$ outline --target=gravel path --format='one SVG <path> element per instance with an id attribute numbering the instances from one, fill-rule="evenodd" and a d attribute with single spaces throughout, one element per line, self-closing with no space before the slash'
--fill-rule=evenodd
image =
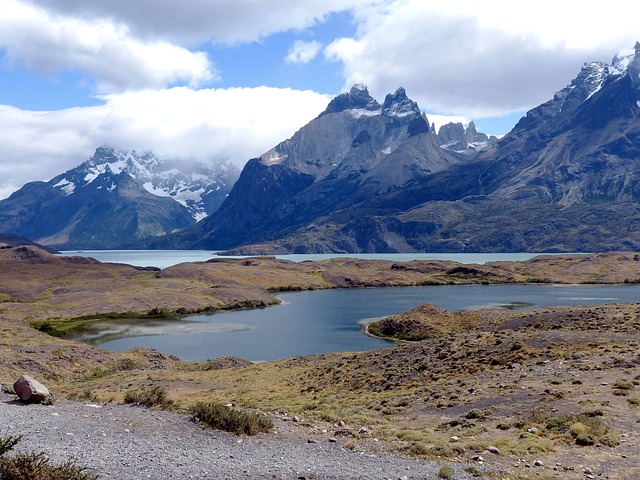
<path id="1" fill-rule="evenodd" d="M 255 437 L 238 437 L 221 432 L 204 429 L 184 416 L 132 406 L 59 401 L 52 406 L 26 405 L 3 393 L 0 397 L 0 435 L 25 435 L 15 449 L 27 451 L 43 451 L 56 463 L 71 459 L 103 479 L 339 479 L 436 479 L 440 464 L 387 455 L 365 454 L 344 449 L 339 443 L 332 443 L 327 439 L 309 444 L 308 438 L 284 433 L 277 433 Z M 470 479 L 469 475 L 456 466 L 456 479 Z"/>

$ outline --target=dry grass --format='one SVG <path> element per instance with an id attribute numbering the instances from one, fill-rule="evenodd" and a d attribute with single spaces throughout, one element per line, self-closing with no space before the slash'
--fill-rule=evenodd
<path id="1" fill-rule="evenodd" d="M 372 352 L 327 354 L 255 364 L 232 359 L 190 364 L 158 352 L 138 349 L 119 355 L 82 344 L 48 336 L 24 322 L 50 322 L 57 330 L 89 316 L 128 312 L 146 316 L 149 312 L 183 312 L 234 307 L 275 300 L 271 292 L 283 290 L 435 283 L 515 282 L 535 278 L 573 282 L 582 277 L 606 282 L 640 278 L 640 266 L 632 254 L 554 257 L 519 263 L 508 262 L 463 268 L 452 262 L 411 262 L 400 264 L 343 259 L 299 264 L 267 258 L 230 260 L 178 265 L 162 272 L 51 257 L 40 253 L 28 258 L 1 258 L 2 277 L 0 288 L 0 382 L 10 384 L 23 372 L 44 380 L 56 396 L 122 402 L 128 392 L 143 392 L 158 388 L 184 409 L 197 402 L 229 404 L 267 412 L 278 430 L 298 435 L 333 436 L 347 448 L 368 451 L 391 450 L 420 456 L 453 458 L 472 463 L 471 456 L 481 452 L 490 471 L 503 471 L 511 478 L 555 478 L 548 470 L 532 468 L 532 461 L 541 457 L 547 465 L 597 466 L 610 479 L 624 479 L 639 452 L 637 383 L 640 378 L 640 305 L 624 305 L 557 307 L 531 311 L 498 310 L 462 313 L 424 307 L 395 318 L 395 329 L 421 341 Z M 607 426 L 606 433 L 590 433 L 588 424 L 571 416 L 600 410 L 602 416 L 591 417 Z M 575 445 L 579 434 L 593 435 L 600 447 Z M 555 417 L 577 420 L 559 429 L 549 428 Z M 583 478 L 580 470 L 559 470 L 560 478 Z M 497 446 L 501 455 L 483 453 L 487 446 Z M 297 424 L 282 421 L 295 415 L 303 419 Z"/>

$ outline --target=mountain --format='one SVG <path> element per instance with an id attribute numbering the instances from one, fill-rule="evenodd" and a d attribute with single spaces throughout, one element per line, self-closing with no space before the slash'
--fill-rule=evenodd
<path id="1" fill-rule="evenodd" d="M 28 183 L 5 200 L 0 201 L 0 230 L 23 236 L 43 244 L 63 249 L 104 249 L 115 248 L 152 237 L 157 237 L 188 227 L 213 212 L 222 204 L 238 175 L 235 167 L 226 164 L 215 169 L 197 162 L 173 162 L 159 159 L 152 153 L 125 152 L 109 148 L 98 148 L 89 160 L 47 182 Z"/>
<path id="2" fill-rule="evenodd" d="M 478 136 L 475 127 L 447 126 L 437 134 L 402 88 L 379 104 L 361 85 L 334 99 L 324 112 L 292 137 L 260 157 L 249 161 L 225 203 L 216 213 L 181 234 L 170 236 L 163 245 L 197 248 L 231 248 L 234 253 L 319 252 L 591 251 L 640 249 L 640 45 L 616 55 L 611 64 L 596 62 L 585 64 L 575 79 L 547 102 L 529 111 L 510 132 L 498 141 Z M 468 148 L 479 138 L 482 148 Z"/>
<path id="3" fill-rule="evenodd" d="M 478 153 L 496 144 L 499 139 L 495 136 L 489 136 L 476 130 L 475 124 L 472 120 L 466 129 L 461 123 L 449 123 L 441 126 L 437 134 L 438 143 L 442 148 L 460 153 L 464 153 L 474 156 Z M 435 131 L 435 125 L 432 124 L 432 130 Z"/>
<path id="4" fill-rule="evenodd" d="M 317 219 L 337 211 L 352 209 L 371 199 L 403 188 L 421 178 L 449 168 L 457 163 L 468 160 L 465 156 L 440 148 L 436 137 L 416 103 L 408 98 L 404 89 L 400 88 L 393 94 L 389 94 L 381 105 L 370 96 L 365 85 L 356 85 L 349 91 L 332 100 L 324 112 L 289 138 L 261 156 L 248 161 L 228 198 L 218 211 L 184 233 L 172 237 L 165 246 L 187 246 L 191 248 L 229 248 L 244 244 L 274 240 L 314 223 Z"/>

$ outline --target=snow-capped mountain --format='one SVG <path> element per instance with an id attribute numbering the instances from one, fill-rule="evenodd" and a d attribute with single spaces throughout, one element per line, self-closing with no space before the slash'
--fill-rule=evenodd
<path id="1" fill-rule="evenodd" d="M 239 174 L 237 167 L 223 164 L 215 169 L 194 161 L 183 162 L 162 160 L 152 153 L 127 152 L 100 147 L 89 160 L 47 182 L 30 182 L 7 199 L 0 201 L 0 232 L 13 233 L 61 249 L 106 249 L 132 245 L 139 241 L 168 234 L 188 227 L 216 210 L 223 202 Z"/>
<path id="2" fill-rule="evenodd" d="M 53 188 L 57 188 L 65 195 L 71 195 L 76 189 L 84 187 L 97 180 L 101 181 L 107 176 L 113 179 L 122 173 L 126 173 L 148 192 L 159 197 L 169 197 L 181 204 L 190 212 L 195 221 L 199 221 L 217 209 L 224 200 L 241 171 L 232 164 L 221 164 L 214 167 L 195 161 L 177 161 L 161 160 L 153 152 L 124 151 L 102 147 L 97 149 L 93 157 L 76 167 L 55 178 L 56 182 Z M 104 187 L 111 191 L 115 186 L 112 179 L 112 184 Z"/>

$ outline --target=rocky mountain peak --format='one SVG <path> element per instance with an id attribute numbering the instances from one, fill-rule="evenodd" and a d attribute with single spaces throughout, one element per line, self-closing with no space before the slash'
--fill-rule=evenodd
<path id="1" fill-rule="evenodd" d="M 630 78 L 632 82 L 636 85 L 640 85 L 640 42 L 636 42 L 633 57 L 629 57 L 629 63 L 627 67 L 627 71 Z"/>
<path id="2" fill-rule="evenodd" d="M 385 98 L 382 108 L 382 114 L 387 116 L 396 117 L 401 117 L 411 115 L 421 115 L 421 113 L 417 103 L 411 100 L 407 97 L 405 89 L 403 87 L 399 87 L 394 94 L 388 94 Z"/>
<path id="3" fill-rule="evenodd" d="M 470 121 L 468 127 L 465 129 L 462 123 L 449 123 L 441 126 L 436 136 L 439 146 L 444 149 L 470 155 L 474 155 L 497 143 L 498 139 L 494 136 L 489 137 L 486 133 L 478 132 L 474 122 Z"/>
<path id="4" fill-rule="evenodd" d="M 320 116 L 331 113 L 336 113 L 348 110 L 364 110 L 374 112 L 380 109 L 379 103 L 372 97 L 370 95 L 366 86 L 362 84 L 357 84 L 352 87 L 348 93 L 344 93 L 334 98 L 329 104 L 324 112 Z"/>
<path id="5" fill-rule="evenodd" d="M 636 43 L 633 49 L 626 49 L 621 51 L 613 58 L 611 66 L 611 73 L 622 75 L 626 73 L 631 65 L 635 63 L 637 68 L 637 64 L 640 59 L 640 42 L 636 42 Z"/>

